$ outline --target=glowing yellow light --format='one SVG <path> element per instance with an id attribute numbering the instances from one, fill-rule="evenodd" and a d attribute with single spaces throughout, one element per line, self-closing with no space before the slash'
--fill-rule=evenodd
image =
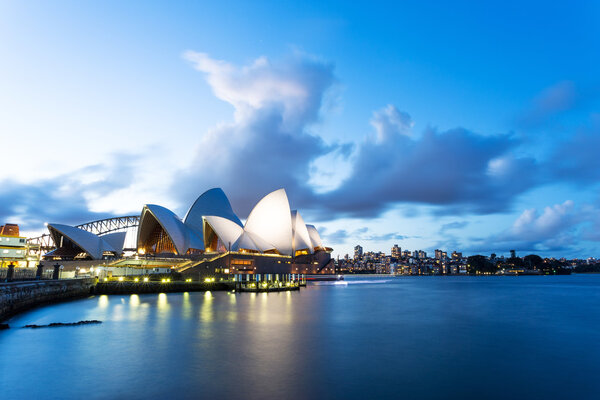
<path id="1" fill-rule="evenodd" d="M 160 281 L 164 283 L 165 281 L 166 283 L 166 278 L 165 280 L 164 278 Z"/>
<path id="2" fill-rule="evenodd" d="M 124 279 L 123 277 L 119 277 L 118 279 L 121 283 Z"/>
<path id="3" fill-rule="evenodd" d="M 186 282 L 191 282 L 192 280 L 193 279 L 190 278 L 186 279 Z"/>
<path id="4" fill-rule="evenodd" d="M 204 282 L 208 283 L 211 282 L 211 278 L 205 278 Z"/>
<path id="5" fill-rule="evenodd" d="M 143 280 L 144 282 L 148 282 L 149 280 L 149 278 L 148 277 L 144 277 Z"/>
<path id="6" fill-rule="evenodd" d="M 104 278 L 104 282 L 107 282 L 108 280 L 108 278 Z"/>
<path id="7" fill-rule="evenodd" d="M 139 281 L 139 278 L 136 277 L 135 279 L 134 277 L 134 281 L 137 282 Z"/>

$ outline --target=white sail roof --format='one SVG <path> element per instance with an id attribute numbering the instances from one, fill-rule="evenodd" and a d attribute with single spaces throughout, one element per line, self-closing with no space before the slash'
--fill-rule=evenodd
<path id="1" fill-rule="evenodd" d="M 322 241 L 318 232 L 314 225 L 306 225 L 307 230 L 309 234 L 310 238 L 313 248 L 323 248 L 323 246 Z"/>
<path id="2" fill-rule="evenodd" d="M 178 254 L 185 254 L 189 248 L 189 243 L 191 238 L 191 234 L 188 229 L 180 219 L 173 212 L 162 206 L 151 204 L 146 204 L 143 209 L 138 230 L 138 248 L 141 247 L 141 243 L 148 239 L 149 234 L 150 236 L 151 221 L 154 220 L 160 224 L 171 240 Z M 200 249 L 204 249 L 203 243 L 196 243 L 200 246 Z"/>
<path id="3" fill-rule="evenodd" d="M 294 253 L 299 250 L 308 249 L 310 253 L 313 253 L 314 247 L 312 244 L 309 233 L 303 219 L 297 210 L 293 210 L 291 213 L 292 224 L 293 242 L 293 247 Z"/>
<path id="4" fill-rule="evenodd" d="M 244 250 L 252 250 L 261 252 L 265 252 L 271 250 L 276 250 L 275 246 L 267 242 L 260 237 L 248 231 L 244 231 L 239 237 L 233 244 L 231 249 L 234 251 Z"/>
<path id="5" fill-rule="evenodd" d="M 187 212 L 183 220 L 186 225 L 197 232 L 201 238 L 203 235 L 203 216 L 215 216 L 230 220 L 241 227 L 242 223 L 236 214 L 235 214 L 227 197 L 221 188 L 213 188 L 205 192 L 200 196 L 197 199 Z"/>
<path id="6" fill-rule="evenodd" d="M 186 226 L 186 245 L 189 251 L 189 249 L 205 250 L 204 249 L 204 243 L 202 234 L 195 231 L 195 230 L 191 229 Z"/>
<path id="7" fill-rule="evenodd" d="M 116 252 L 121 253 L 123 250 L 125 239 L 127 232 L 114 232 L 108 234 L 102 235 L 100 238 L 110 245 Z"/>
<path id="8" fill-rule="evenodd" d="M 270 244 L 272 244 L 279 253 L 288 255 L 292 255 L 293 251 L 292 240 L 292 227 L 291 212 L 287 196 L 284 189 L 280 189 L 270 193 L 258 202 L 249 215 L 244 228 L 244 232 L 250 232 L 254 237 L 258 237 Z"/>
<path id="9" fill-rule="evenodd" d="M 66 225 L 53 223 L 47 225 L 57 246 L 60 246 L 60 235 L 64 236 L 79 247 L 93 259 L 101 259 L 104 252 L 106 251 L 117 252 L 109 243 L 98 236 L 88 231 L 78 228 Z"/>
<path id="10" fill-rule="evenodd" d="M 204 216 L 205 220 L 210 226 L 221 240 L 227 248 L 229 244 L 233 245 L 243 233 L 243 228 L 236 223 L 228 219 L 222 217 L 216 216 Z"/>

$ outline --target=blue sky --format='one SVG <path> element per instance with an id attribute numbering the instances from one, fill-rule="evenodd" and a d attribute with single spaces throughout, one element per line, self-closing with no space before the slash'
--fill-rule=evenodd
<path id="1" fill-rule="evenodd" d="M 285 186 L 293 207 L 299 208 L 307 221 L 314 222 L 338 255 L 348 253 L 355 244 L 387 252 L 395 242 L 404 248 L 505 254 L 511 249 L 548 256 L 599 257 L 600 81 L 597 71 L 600 54 L 599 4 L 592 2 L 451 2 L 161 2 L 6 2 L 0 2 L 0 148 L 4 167 L 0 172 L 0 221 L 20 223 L 31 235 L 43 229 L 43 222 L 80 223 L 94 218 L 140 212 L 143 203 L 159 203 L 183 214 L 196 195 L 213 186 L 222 186 L 242 217 L 264 193 Z"/>

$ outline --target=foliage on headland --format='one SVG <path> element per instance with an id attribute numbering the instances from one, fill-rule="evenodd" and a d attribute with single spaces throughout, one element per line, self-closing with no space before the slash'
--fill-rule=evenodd
<path id="1" fill-rule="evenodd" d="M 573 271 L 566 262 L 560 260 L 548 258 L 544 259 L 538 255 L 532 254 L 523 257 L 512 257 L 505 259 L 496 258 L 494 255 L 488 257 L 481 255 L 475 255 L 467 257 L 467 274 L 495 274 L 503 270 L 511 270 L 530 271 L 545 275 L 556 275 L 569 274 Z"/>

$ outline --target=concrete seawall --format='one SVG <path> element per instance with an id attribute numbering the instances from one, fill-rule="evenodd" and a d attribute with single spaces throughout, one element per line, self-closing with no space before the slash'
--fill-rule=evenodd
<path id="1" fill-rule="evenodd" d="M 0 321 L 3 321 L 12 316 L 18 313 L 37 306 L 60 301 L 86 297 L 90 295 L 92 288 L 95 284 L 95 278 L 84 278 L 80 279 L 31 281 L 24 282 L 4 283 L 0 284 Z"/>

